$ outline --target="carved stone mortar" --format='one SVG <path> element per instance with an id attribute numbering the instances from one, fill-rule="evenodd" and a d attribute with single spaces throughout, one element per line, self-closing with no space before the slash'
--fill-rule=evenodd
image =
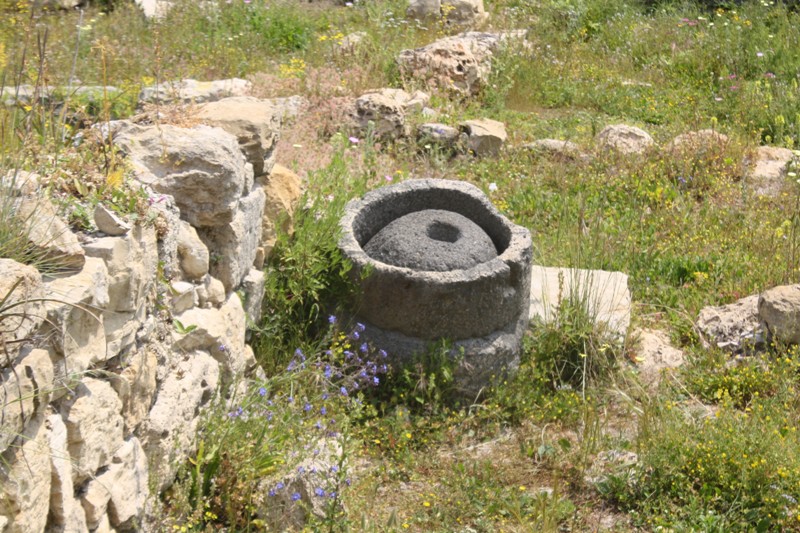
<path id="1" fill-rule="evenodd" d="M 463 350 L 463 358 L 456 370 L 456 381 L 464 395 L 475 395 L 496 376 L 518 365 L 521 342 L 529 320 L 530 283 L 532 246 L 529 230 L 512 223 L 498 211 L 478 188 L 465 182 L 445 180 L 422 179 L 407 181 L 375 190 L 348 204 L 341 222 L 342 234 L 339 245 L 344 254 L 353 264 L 353 274 L 360 287 L 356 318 L 367 326 L 365 334 L 376 346 L 385 349 L 396 362 L 407 361 L 413 354 L 423 352 L 434 342 L 441 339 L 452 340 L 455 355 Z"/>

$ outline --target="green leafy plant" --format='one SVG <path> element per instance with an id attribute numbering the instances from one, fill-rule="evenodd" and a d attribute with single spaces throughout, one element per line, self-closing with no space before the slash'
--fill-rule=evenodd
<path id="1" fill-rule="evenodd" d="M 338 248 L 339 222 L 346 203 L 352 196 L 364 193 L 366 176 L 349 176 L 344 150 L 346 141 L 339 136 L 340 144 L 329 165 L 311 176 L 309 191 L 300 202 L 304 207 L 295 214 L 293 234 L 281 233 L 273 250 L 268 268 L 262 319 L 256 330 L 254 341 L 257 356 L 268 372 L 286 365 L 285 354 L 292 346 L 303 345 L 326 331 L 328 314 L 336 312 L 336 307 L 347 308 L 355 292 L 349 265 Z"/>

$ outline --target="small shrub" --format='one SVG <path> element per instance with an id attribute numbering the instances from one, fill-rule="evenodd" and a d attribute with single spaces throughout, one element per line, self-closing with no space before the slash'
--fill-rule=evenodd
<path id="1" fill-rule="evenodd" d="M 598 324 L 590 307 L 590 294 L 580 294 L 581 289 L 577 290 L 560 301 L 556 315 L 551 321 L 538 324 L 534 329 L 533 352 L 532 358 L 550 382 L 552 389 L 556 390 L 566 387 L 584 391 L 588 385 L 596 383 L 611 376 L 616 369 L 618 357 L 616 344 L 603 324 Z"/>
<path id="2" fill-rule="evenodd" d="M 645 416 L 639 442 L 639 462 L 632 468 L 627 482 L 618 478 L 600 486 L 600 493 L 634 516 L 639 525 L 649 528 L 672 528 L 680 530 L 704 530 L 703 525 L 713 518 L 719 531 L 784 531 L 797 529 L 800 495 L 800 460 L 796 412 L 785 412 L 783 404 L 769 401 L 755 402 L 746 413 L 724 404 L 715 415 L 697 419 L 687 415 L 678 405 L 669 402 L 652 406 Z"/>
<path id="3" fill-rule="evenodd" d="M 748 359 L 737 364 L 728 365 L 722 361 L 704 368 L 695 365 L 687 372 L 686 385 L 691 392 L 707 403 L 716 404 L 730 404 L 737 408 L 743 409 L 756 399 L 768 397 L 773 395 L 778 391 L 781 369 L 775 369 L 767 362 L 758 357 Z"/>

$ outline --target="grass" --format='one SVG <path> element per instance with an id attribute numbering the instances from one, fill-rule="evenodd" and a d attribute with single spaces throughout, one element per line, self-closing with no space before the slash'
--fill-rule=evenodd
<path id="1" fill-rule="evenodd" d="M 160 22 L 147 21 L 129 4 L 94 5 L 81 12 L 47 13 L 0 1 L 0 65 L 5 85 L 57 86 L 64 93 L 65 107 L 35 103 L 0 109 L 2 169 L 34 170 L 44 176 L 78 228 L 92 223 L 85 215 L 96 201 L 143 217 L 142 198 L 127 184 L 124 164 L 103 145 L 79 141 L 83 126 L 130 114 L 141 86 L 172 79 L 247 77 L 258 95 L 268 97 L 299 93 L 309 98 L 312 108 L 285 128 L 278 158 L 307 177 L 308 190 L 295 220 L 295 234 L 281 236 L 269 264 L 264 314 L 252 338 L 269 383 L 252 384 L 241 406 L 259 406 L 261 385 L 285 399 L 287 390 L 299 390 L 309 401 L 325 393 L 325 350 L 358 353 L 359 343 L 336 338 L 327 319 L 346 308 L 351 289 L 347 266 L 335 247 L 338 218 L 346 201 L 388 181 L 430 176 L 466 180 L 482 188 L 503 213 L 532 232 L 537 264 L 622 271 L 629 275 L 634 325 L 665 329 L 690 356 L 684 368 L 653 392 L 638 385 L 633 348 L 610 341 L 576 298 L 551 323 L 531 328 L 518 373 L 503 380 L 479 403 L 452 394 L 452 363 L 439 352 L 380 377 L 380 387 L 360 395 L 361 405 L 338 406 L 348 437 L 341 441 L 351 485 L 337 485 L 335 503 L 308 520 L 312 529 L 367 531 L 588 531 L 613 522 L 617 531 L 800 531 L 800 476 L 796 430 L 797 347 L 778 347 L 736 363 L 726 354 L 701 347 L 691 325 L 702 306 L 726 303 L 775 285 L 798 282 L 798 183 L 786 178 L 775 197 L 757 197 L 744 163 L 760 144 L 797 148 L 800 142 L 799 11 L 783 1 L 704 2 L 613 0 L 486 0 L 494 29 L 528 29 L 529 46 L 498 51 L 487 88 L 472 100 L 437 92 L 431 101 L 445 124 L 481 117 L 505 121 L 510 138 L 499 158 L 471 159 L 427 150 L 411 139 L 378 145 L 367 138 L 356 144 L 346 140 L 355 133 L 342 127 L 343 101 L 372 88 L 403 85 L 393 60 L 400 49 L 420 46 L 455 30 L 438 23 L 419 25 L 401 20 L 406 4 L 398 0 L 360 1 L 349 7 L 281 0 L 235 1 L 182 4 Z M 210 412 L 201 447 L 165 505 L 165 524 L 196 530 L 255 530 L 265 525 L 252 500 L 264 479 L 275 482 L 307 452 L 285 442 L 306 428 L 301 404 L 284 405 L 285 422 L 270 427 L 254 417 L 230 416 L 230 405 Z M 687 155 L 655 150 L 636 160 L 593 151 L 595 135 L 615 122 L 643 127 L 662 148 L 679 133 L 709 128 L 728 136 L 729 142 Z M 522 149 L 522 144 L 540 138 L 569 139 L 592 156 L 568 162 Z M 62 89 L 106 84 L 120 88 L 118 96 L 92 99 Z M 367 32 L 362 45 L 351 56 L 338 50 L 337 44 L 351 31 Z M 297 347 L 323 366 L 287 374 Z M 635 452 L 632 465 L 609 460 Z"/>

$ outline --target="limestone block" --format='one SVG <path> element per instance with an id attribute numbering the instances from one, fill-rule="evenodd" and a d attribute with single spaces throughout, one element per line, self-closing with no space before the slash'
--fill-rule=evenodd
<path id="1" fill-rule="evenodd" d="M 156 192 L 172 196 L 180 209 L 182 217 L 195 227 L 225 225 L 232 221 L 237 210 L 240 198 L 253 180 L 252 167 L 247 165 L 236 137 L 221 129 L 203 125 L 192 128 L 182 128 L 170 125 L 141 126 L 125 121 L 119 121 L 112 124 L 115 144 L 125 152 L 137 171 L 137 179 L 151 187 Z"/>
<path id="2" fill-rule="evenodd" d="M 104 486 L 90 480 L 86 483 L 86 487 L 82 489 L 81 493 L 80 502 L 84 510 L 87 524 L 91 530 L 96 530 L 101 521 L 106 517 L 110 498 L 110 494 Z"/>
<path id="3" fill-rule="evenodd" d="M 629 155 L 642 154 L 655 144 L 652 138 L 647 132 L 639 128 L 622 124 L 606 126 L 597 136 L 597 140 L 598 146 L 602 149 L 613 151 L 623 155 Z"/>
<path id="4" fill-rule="evenodd" d="M 108 289 L 110 301 L 109 310 L 119 312 L 134 312 L 141 307 L 148 292 L 152 286 L 158 261 L 157 242 L 155 229 L 151 227 L 136 226 L 129 234 L 121 237 L 104 237 L 84 245 L 88 256 L 102 258 L 106 263 L 109 276 L 109 285 Z"/>
<path id="5" fill-rule="evenodd" d="M 155 228 L 138 225 L 124 236 L 100 238 L 84 246 L 88 256 L 102 258 L 108 267 L 109 282 L 108 286 L 109 304 L 103 314 L 103 323 L 106 336 L 108 358 L 114 357 L 135 342 L 135 334 L 145 317 L 147 298 L 154 286 L 158 261 L 158 249 Z"/>
<path id="6" fill-rule="evenodd" d="M 99 468 L 108 464 L 116 450 L 122 445 L 123 435 L 122 402 L 108 382 L 86 377 L 76 386 L 74 395 L 69 395 L 61 406 L 60 412 L 68 431 L 68 448 L 73 461 L 73 483 L 78 485 L 96 473 Z M 91 522 L 91 518 L 87 514 L 87 520 Z"/>
<path id="7" fill-rule="evenodd" d="M 773 287 L 760 294 L 758 301 L 758 314 L 761 324 L 768 333 L 771 339 L 781 343 L 800 344 L 800 284 Z"/>
<path id="8" fill-rule="evenodd" d="M 411 0 L 406 11 L 407 18 L 423 21 L 430 19 L 438 19 L 441 15 L 441 0 Z"/>
<path id="9" fill-rule="evenodd" d="M 181 276 L 178 248 L 178 235 L 181 222 L 181 214 L 172 197 L 167 195 L 160 195 L 151 191 L 147 191 L 148 197 L 150 216 L 154 216 L 155 225 L 157 236 L 157 243 L 158 271 L 166 279 L 172 279 Z"/>
<path id="10" fill-rule="evenodd" d="M 222 366 L 222 370 L 229 379 L 231 375 L 244 375 L 255 366 L 255 360 L 249 357 L 245 349 L 246 317 L 240 298 L 237 294 L 231 293 L 225 302 L 219 309 L 211 308 L 204 309 L 198 308 L 191 309 L 176 317 L 187 328 L 194 326 L 191 332 L 183 334 L 173 334 L 180 337 L 176 340 L 176 346 L 185 351 L 202 350 L 211 354 Z"/>
<path id="11" fill-rule="evenodd" d="M 580 302 L 594 319 L 596 324 L 604 324 L 610 332 L 624 340 L 630 323 L 631 301 L 627 275 L 621 272 L 545 267 L 533 265 L 531 272 L 530 319 L 537 318 L 548 322 L 556 318 L 559 305 L 566 300 Z"/>
<path id="12" fill-rule="evenodd" d="M 208 275 L 203 279 L 203 284 L 197 288 L 199 303 L 200 307 L 219 307 L 226 301 L 226 293 L 225 288 L 221 281 Z"/>
<path id="13" fill-rule="evenodd" d="M 3 308 L 9 311 L 0 319 L 0 344 L 14 348 L 14 341 L 18 341 L 29 337 L 32 332 L 39 328 L 46 316 L 43 302 L 35 300 L 44 298 L 44 289 L 41 275 L 36 268 L 19 263 L 11 259 L 0 258 L 0 299 L 8 298 Z M 8 364 L 5 358 L 0 358 L 0 369 Z"/>
<path id="14" fill-rule="evenodd" d="M 507 139 L 505 125 L 501 122 L 489 119 L 478 119 L 465 121 L 459 124 L 459 128 L 466 133 L 468 137 L 467 142 L 468 147 L 477 157 L 491 156 L 495 156 L 499 154 L 500 150 Z"/>
<path id="15" fill-rule="evenodd" d="M 179 314 L 197 305 L 198 303 L 198 299 L 194 284 L 187 282 L 179 281 L 175 281 L 170 284 L 171 295 L 172 313 Z"/>
<path id="16" fill-rule="evenodd" d="M 37 173 L 21 170 L 11 170 L 4 176 L 0 176 L 0 189 L 6 194 L 16 196 L 34 196 L 39 189 L 40 177 Z M 8 92 L 3 92 L 4 95 L 8 95 Z"/>
<path id="17" fill-rule="evenodd" d="M 108 514 L 101 515 L 100 521 L 95 524 L 91 529 L 93 533 L 117 533 L 117 530 L 111 527 L 109 518 Z"/>
<path id="18" fill-rule="evenodd" d="M 781 190 L 790 165 L 794 160 L 795 157 L 792 151 L 786 148 L 766 146 L 760 146 L 757 150 L 755 158 L 755 163 L 747 177 L 748 181 L 751 182 L 755 190 L 756 194 L 764 196 L 777 196 Z"/>
<path id="19" fill-rule="evenodd" d="M 166 16 L 173 5 L 173 1 L 169 0 L 135 0 L 134 2 L 143 12 L 146 18 L 160 20 Z M 146 101 L 143 96 L 140 94 L 140 101 Z M 141 94 L 149 95 L 149 93 L 143 93 Z"/>
<path id="20" fill-rule="evenodd" d="M 127 365 L 120 374 L 120 379 L 112 381 L 112 385 L 123 403 L 122 414 L 124 422 L 124 434 L 131 434 L 146 417 L 150 409 L 155 394 L 157 381 L 156 376 L 158 361 L 156 354 L 156 349 L 153 344 L 147 344 L 140 349 L 129 355 Z"/>
<path id="21" fill-rule="evenodd" d="M 258 323 L 260 319 L 266 279 L 264 272 L 260 270 L 251 269 L 245 278 L 242 283 L 242 289 L 244 293 L 244 310 L 246 314 L 248 323 Z"/>
<path id="22" fill-rule="evenodd" d="M 91 524 L 98 524 L 107 511 L 111 526 L 124 527 L 132 525 L 131 521 L 140 516 L 143 512 L 146 499 L 149 494 L 147 458 L 137 437 L 132 437 L 117 450 L 108 468 L 94 479 L 90 480 L 83 491 L 81 501 L 86 511 L 87 521 Z"/>
<path id="23" fill-rule="evenodd" d="M 328 494 L 320 496 L 316 491 L 335 484 L 333 467 L 338 468 L 341 463 L 343 451 L 339 442 L 333 439 L 323 439 L 313 444 L 313 448 L 319 451 L 314 456 L 304 460 L 298 466 L 298 472 L 281 480 L 267 479 L 261 482 L 254 498 L 256 513 L 274 530 L 301 529 L 306 525 L 310 514 L 318 518 L 324 518 L 327 512 Z M 293 495 L 299 495 L 299 501 L 292 500 Z"/>
<path id="24" fill-rule="evenodd" d="M 50 200 L 44 197 L 22 197 L 16 205 L 16 215 L 26 226 L 26 237 L 30 245 L 36 249 L 38 256 L 55 261 L 59 266 L 69 270 L 82 268 L 84 261 L 84 252 L 76 236 L 59 216 L 55 207 Z"/>
<path id="25" fill-rule="evenodd" d="M 188 279 L 192 280 L 196 280 L 200 279 L 208 273 L 209 265 L 209 254 L 208 249 L 199 237 L 196 230 L 189 224 L 180 220 L 177 239 L 178 253 L 181 269 Z"/>
<path id="26" fill-rule="evenodd" d="M 48 533 L 67 533 L 87 530 L 86 517 L 82 505 L 74 496 L 73 474 L 71 460 L 68 447 L 68 432 L 65 424 L 59 414 L 51 414 L 46 419 L 51 431 L 49 444 L 51 468 L 50 514 L 52 518 L 49 524 Z"/>
<path id="27" fill-rule="evenodd" d="M 362 130 L 366 132 L 371 124 L 373 136 L 380 138 L 397 138 L 406 135 L 406 114 L 411 111 L 421 111 L 431 98 L 425 93 L 418 91 L 412 95 L 401 89 L 385 88 L 374 91 L 371 91 L 359 97 L 355 102 L 357 123 Z"/>
<path id="28" fill-rule="evenodd" d="M 353 54 L 361 47 L 368 35 L 365 31 L 359 31 L 357 32 L 353 32 L 346 35 L 338 42 L 334 43 L 334 51 L 339 54 L 344 55 L 349 54 Z"/>
<path id="29" fill-rule="evenodd" d="M 59 381 L 64 385 L 70 381 L 69 376 L 80 374 L 96 363 L 106 360 L 106 337 L 103 316 L 103 312 L 109 305 L 109 279 L 108 270 L 102 258 L 87 257 L 83 268 L 76 274 L 45 279 L 45 287 L 48 328 L 52 333 L 49 340 L 57 356 L 56 367 Z"/>
<path id="30" fill-rule="evenodd" d="M 464 95 L 475 95 L 486 86 L 491 72 L 491 63 L 493 54 L 505 42 L 524 39 L 525 31 L 518 31 L 497 33 L 467 32 L 440 39 L 426 46 L 411 50 L 402 50 L 397 59 L 399 69 L 404 76 L 420 80 L 447 90 L 451 90 Z"/>
<path id="31" fill-rule="evenodd" d="M 203 123 L 221 128 L 236 137 L 247 161 L 253 165 L 253 170 L 256 177 L 270 172 L 275 160 L 275 148 L 279 139 L 281 122 L 280 113 L 269 101 L 247 96 L 240 96 L 226 98 L 218 101 L 205 104 L 199 109 L 198 116 Z"/>
<path id="32" fill-rule="evenodd" d="M 406 12 L 406 16 L 411 19 L 424 20 L 438 20 L 441 18 L 452 24 L 469 24 L 483 22 L 489 17 L 484 8 L 483 0 L 411 0 Z"/>
<path id="33" fill-rule="evenodd" d="M 6 450 L 23 431 L 26 426 L 33 418 L 42 414 L 51 398 L 54 384 L 54 370 L 48 352 L 43 350 L 26 348 L 20 354 L 15 365 L 0 372 L 0 453 Z"/>
<path id="34" fill-rule="evenodd" d="M 152 479 L 157 480 L 157 491 L 162 491 L 171 484 L 179 463 L 183 461 L 193 449 L 198 421 L 201 415 L 201 408 L 208 404 L 217 389 L 219 378 L 219 363 L 206 352 L 197 351 L 188 354 L 170 368 L 164 380 L 160 385 L 156 401 L 151 410 L 148 418 L 141 424 L 140 435 L 142 445 L 153 469 Z"/>
<path id="35" fill-rule="evenodd" d="M 686 355 L 680 350 L 672 346 L 666 333 L 662 331 L 649 329 L 639 329 L 634 332 L 632 337 L 638 340 L 635 359 L 643 383 L 647 386 L 655 388 L 658 384 L 664 371 L 677 368 L 683 365 Z"/>
<path id="36" fill-rule="evenodd" d="M 118 236 L 123 235 L 129 231 L 131 226 L 112 211 L 101 204 L 98 204 L 95 209 L 93 217 L 98 230 L 110 236 Z"/>
<path id="37" fill-rule="evenodd" d="M 8 518 L 8 522 L 3 533 L 26 533 L 43 531 L 47 521 L 51 483 L 51 464 L 49 458 L 49 431 L 45 423 L 45 417 L 41 415 L 31 420 L 18 440 L 18 445 L 8 450 L 0 463 L 0 515 Z"/>
<path id="38" fill-rule="evenodd" d="M 293 229 L 293 217 L 302 194 L 302 187 L 301 178 L 289 169 L 277 163 L 269 176 L 258 181 L 265 194 L 265 200 L 260 245 L 264 251 L 267 258 L 275 244 L 279 230 L 290 234 Z"/>
<path id="39" fill-rule="evenodd" d="M 677 136 L 666 146 L 666 150 L 674 155 L 685 157 L 696 157 L 720 152 L 725 149 L 729 142 L 729 138 L 725 135 L 711 129 L 706 129 L 697 131 L 691 131 Z"/>
<path id="40" fill-rule="evenodd" d="M 308 99 L 299 95 L 294 95 L 288 97 L 272 98 L 268 100 L 275 108 L 281 118 L 282 122 L 296 118 L 311 105 Z"/>
<path id="41" fill-rule="evenodd" d="M 758 311 L 759 295 L 751 295 L 730 304 L 721 306 L 707 306 L 700 311 L 696 324 L 701 333 L 707 338 L 703 341 L 713 343 L 718 347 L 736 353 L 749 349 L 763 341 L 760 331 Z"/>
<path id="42" fill-rule="evenodd" d="M 165 103 L 172 102 L 195 103 L 213 102 L 224 98 L 238 96 L 245 96 L 250 92 L 252 85 L 249 81 L 237 78 L 208 81 L 200 81 L 192 79 L 187 79 L 146 87 L 140 92 L 139 102 L 160 102 Z"/>
<path id="43" fill-rule="evenodd" d="M 230 291 L 236 288 L 247 274 L 254 262 L 262 231 L 261 227 L 266 195 L 261 187 L 254 189 L 249 196 L 242 198 L 231 222 L 223 226 L 200 228 L 198 232 L 200 237 L 208 247 L 211 255 L 210 272 L 212 276 L 222 281 L 226 291 Z"/>

